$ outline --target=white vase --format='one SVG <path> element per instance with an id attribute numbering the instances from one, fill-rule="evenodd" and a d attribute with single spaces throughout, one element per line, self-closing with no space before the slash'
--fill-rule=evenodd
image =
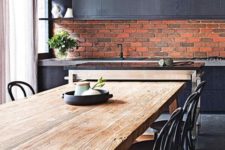
<path id="1" fill-rule="evenodd" d="M 73 18 L 73 12 L 72 8 L 67 8 L 66 14 L 65 14 L 64 18 Z"/>
<path id="2" fill-rule="evenodd" d="M 53 18 L 62 18 L 62 14 L 60 6 L 56 4 L 53 4 L 52 10 L 51 11 Z"/>

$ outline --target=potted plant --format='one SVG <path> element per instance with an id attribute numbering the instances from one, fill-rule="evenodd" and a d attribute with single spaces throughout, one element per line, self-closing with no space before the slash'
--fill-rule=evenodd
<path id="1" fill-rule="evenodd" d="M 79 44 L 78 46 L 78 40 L 75 39 L 71 37 L 69 33 L 66 31 L 61 31 L 57 32 L 51 39 L 49 39 L 48 43 L 50 47 L 51 48 L 55 49 L 55 54 L 57 58 L 66 58 L 68 51 L 74 48 L 74 47 L 78 48 Z"/>

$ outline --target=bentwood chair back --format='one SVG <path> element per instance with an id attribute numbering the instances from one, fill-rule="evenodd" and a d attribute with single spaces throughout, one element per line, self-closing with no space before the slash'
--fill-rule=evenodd
<path id="1" fill-rule="evenodd" d="M 168 120 L 163 120 L 159 121 L 156 121 L 149 126 L 153 129 L 154 129 L 156 137 L 157 135 L 157 134 L 161 129 L 167 121 Z M 199 92 L 201 96 L 201 94 L 202 93 L 204 86 L 205 88 L 206 82 L 206 81 L 202 81 L 195 89 L 194 92 Z M 190 95 L 186 100 L 184 105 L 183 107 L 183 108 L 186 107 L 185 105 L 187 105 L 187 100 L 190 99 Z M 195 118 L 195 123 L 197 120 L 197 118 Z M 197 117 L 196 115 L 195 117 Z"/>
<path id="2" fill-rule="evenodd" d="M 157 137 L 155 141 L 153 140 L 148 140 L 137 142 L 132 145 L 129 150 L 180 150 L 181 138 L 181 132 L 182 126 L 181 124 L 183 116 L 183 109 L 181 108 L 177 108 L 172 114 L 170 118 L 161 130 L 158 137 Z"/>
<path id="3" fill-rule="evenodd" d="M 184 123 L 182 131 L 181 142 L 183 146 L 183 149 L 188 150 L 193 150 L 194 148 L 194 144 L 192 138 L 192 132 L 195 125 L 195 121 L 197 108 L 199 100 L 200 93 L 198 92 L 194 92 L 196 93 L 191 94 L 187 100 L 184 106 L 184 112 L 187 112 L 187 115 L 185 120 Z"/>
<path id="4" fill-rule="evenodd" d="M 24 97 L 27 97 L 27 93 L 24 87 L 26 87 L 33 93 L 31 94 L 35 94 L 34 90 L 31 85 L 25 82 L 21 81 L 15 81 L 8 83 L 8 88 L 7 86 L 8 92 L 12 101 L 16 100 L 15 99 L 15 98 L 12 91 L 13 87 L 19 87 L 23 93 Z"/>
<path id="5" fill-rule="evenodd" d="M 203 81 L 199 84 L 198 85 L 195 89 L 194 92 L 199 92 L 201 96 L 204 86 L 205 88 L 206 82 L 207 81 Z"/>
<path id="6" fill-rule="evenodd" d="M 184 112 L 186 112 L 187 113 L 190 106 L 194 101 L 196 98 L 197 97 L 201 96 L 200 95 L 200 93 L 198 92 L 193 92 L 193 93 L 189 95 L 189 96 L 186 100 L 183 107 Z"/>
<path id="7" fill-rule="evenodd" d="M 183 116 L 183 109 L 181 108 L 177 108 L 173 113 L 170 118 L 161 130 L 155 142 L 153 150 L 179 150 L 179 147 L 181 143 L 181 123 Z"/>

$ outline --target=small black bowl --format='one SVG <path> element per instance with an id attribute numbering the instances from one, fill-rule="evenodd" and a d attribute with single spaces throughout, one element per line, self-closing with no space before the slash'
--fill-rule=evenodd
<path id="1" fill-rule="evenodd" d="M 113 95 L 111 94 L 109 94 L 109 92 L 105 90 L 97 90 L 102 94 L 96 95 L 92 95 L 78 96 L 74 96 L 74 91 L 67 92 L 63 94 L 63 98 L 65 102 L 66 103 L 70 105 L 93 105 L 103 103 L 108 101 L 108 99 L 113 97 Z"/>

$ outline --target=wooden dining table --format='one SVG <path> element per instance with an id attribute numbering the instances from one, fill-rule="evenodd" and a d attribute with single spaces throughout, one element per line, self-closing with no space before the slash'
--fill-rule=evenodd
<path id="1" fill-rule="evenodd" d="M 59 149 L 100 150 L 104 150 L 119 149 L 124 150 L 129 148 L 138 136 L 140 136 L 149 126 L 162 113 L 164 109 L 170 105 L 185 86 L 185 82 L 107 82 L 104 88 L 108 90 L 113 96 L 108 102 L 101 104 L 86 106 L 75 106 L 64 103 L 62 96 L 63 93 L 69 91 L 74 90 L 75 84 L 70 84 L 62 86 L 36 94 L 30 97 L 0 105 L 0 149 L 51 149 L 55 150 Z"/>

